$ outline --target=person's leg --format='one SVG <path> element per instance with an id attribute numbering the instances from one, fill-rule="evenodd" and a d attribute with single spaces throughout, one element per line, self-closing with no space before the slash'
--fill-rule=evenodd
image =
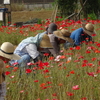
<path id="1" fill-rule="evenodd" d="M 18 76 L 22 77 L 21 76 L 23 72 L 23 70 L 24 72 L 27 67 L 28 69 L 27 63 L 29 63 L 31 58 L 29 55 L 24 55 L 20 58 L 22 59 L 17 60 L 18 66 L 20 69 L 20 75 Z"/>
<path id="2" fill-rule="evenodd" d="M 28 69 L 27 63 L 29 63 L 31 58 L 28 54 L 21 56 L 21 59 L 17 60 L 12 60 L 8 63 L 12 66 L 15 66 L 20 68 L 20 72 L 19 76 L 21 76 L 24 69 L 25 70 L 27 67 Z"/>
<path id="3" fill-rule="evenodd" d="M 1 85 L 0 83 L 0 100 L 6 100 L 6 83 L 4 81 Z"/>
<path id="4" fill-rule="evenodd" d="M 17 62 L 19 65 L 19 67 L 27 67 L 27 63 L 30 62 L 31 57 L 30 56 L 26 54 L 26 55 L 21 56 L 21 59 L 17 60 Z"/>
<path id="5" fill-rule="evenodd" d="M 64 44 L 64 49 L 68 49 L 69 47 L 73 47 L 73 43 L 67 42 L 65 43 Z"/>

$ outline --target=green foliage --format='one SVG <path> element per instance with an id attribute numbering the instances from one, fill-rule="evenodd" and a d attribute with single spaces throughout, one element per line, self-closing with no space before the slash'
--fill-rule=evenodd
<path id="1" fill-rule="evenodd" d="M 37 68 L 37 66 L 35 65 L 28 66 L 32 72 L 31 72 L 27 74 L 25 73 L 25 69 L 23 69 L 22 76 L 20 77 L 19 78 L 20 68 L 18 69 L 16 67 L 12 67 L 10 66 L 5 68 L 5 71 L 9 71 L 11 73 L 8 75 L 6 75 L 7 90 L 7 94 L 6 99 L 9 100 L 58 100 L 100 100 L 100 66 L 100 47 L 100 43 L 99 33 L 94 39 L 96 41 L 92 44 L 87 44 L 86 46 L 85 42 L 80 49 L 74 47 L 73 50 L 69 49 L 66 51 L 61 53 L 62 56 L 59 61 L 56 61 L 47 57 L 47 61 L 43 59 L 43 62 L 47 62 L 39 65 L 41 66 Z M 18 43 L 23 39 L 28 37 L 29 36 L 33 36 L 38 31 L 40 31 L 39 28 L 41 29 L 40 25 L 36 25 L 38 26 L 33 26 L 17 28 L 13 27 L 0 27 L 0 44 L 6 41 L 14 43 L 12 44 Z M 64 26 L 61 27 L 65 28 L 68 24 L 67 28 L 71 29 L 75 29 L 80 27 L 81 25 L 80 23 L 76 23 L 72 21 L 66 21 L 62 23 L 63 22 L 58 21 L 58 23 L 60 29 L 60 24 Z M 94 24 L 95 22 L 95 29 L 96 29 L 98 33 L 100 32 L 100 23 L 98 23 L 95 19 Z M 77 86 L 79 87 L 75 89 L 77 90 L 73 90 L 73 86 Z M 72 58 L 69 61 L 68 58 Z M 69 92 L 69 95 L 66 93 Z M 92 22 L 94 22 L 93 21 L 89 21 Z M 43 31 L 45 30 L 40 30 Z M 18 70 L 14 70 L 15 69 L 16 69 Z"/>
<path id="2" fill-rule="evenodd" d="M 92 14 L 88 14 L 88 18 L 91 20 L 96 20 L 97 19 L 97 15 L 96 17 L 95 13 L 90 13 Z"/>
<path id="3" fill-rule="evenodd" d="M 76 1 L 78 0 L 56 0 L 56 2 L 58 5 L 58 9 L 60 10 L 61 16 L 64 16 L 72 14 L 74 12 L 76 5 Z"/>
<path id="4" fill-rule="evenodd" d="M 38 19 L 38 24 L 41 24 L 42 22 L 42 20 L 40 19 Z"/>
<path id="5" fill-rule="evenodd" d="M 86 2 L 84 9 L 85 8 L 86 13 L 91 15 L 94 11 L 95 16 L 98 18 L 100 11 L 100 0 L 87 0 L 87 4 Z M 84 2 L 85 0 L 82 1 Z M 93 14 L 92 16 L 94 16 Z"/>
<path id="6" fill-rule="evenodd" d="M 0 27 L 4 24 L 2 23 L 4 22 L 0 21 Z"/>
<path id="7" fill-rule="evenodd" d="M 60 10 L 61 16 L 65 16 L 68 15 L 66 16 L 70 15 L 76 11 L 74 10 L 77 10 L 77 8 L 80 2 L 79 0 L 55 0 L 55 1 L 58 5 L 58 9 Z M 86 4 L 84 5 L 84 13 L 82 13 L 83 11 L 81 11 L 82 16 L 83 14 L 85 18 L 86 17 L 88 16 L 86 15 L 93 13 L 93 11 L 96 17 L 95 18 L 97 17 L 98 18 L 100 11 L 100 0 L 87 0 Z M 86 0 L 82 0 L 83 4 Z M 79 11 L 80 9 L 81 8 L 78 9 Z M 91 16 L 93 16 L 92 14 Z M 85 15 L 84 14 L 85 12 Z"/>

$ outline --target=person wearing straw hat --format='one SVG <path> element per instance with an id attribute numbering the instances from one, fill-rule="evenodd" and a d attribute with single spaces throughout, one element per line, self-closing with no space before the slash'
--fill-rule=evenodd
<path id="1" fill-rule="evenodd" d="M 50 23 L 48 27 L 46 29 L 46 34 L 49 36 L 51 45 L 54 47 L 51 49 L 47 48 L 49 49 L 45 49 L 41 51 L 42 54 L 47 53 L 54 56 L 55 58 L 59 55 L 60 51 L 60 44 L 62 44 L 66 42 L 66 40 L 70 40 L 71 44 L 72 43 L 72 39 L 68 39 L 70 38 L 69 35 L 70 37 L 70 32 L 69 31 L 64 29 L 60 31 L 57 31 L 58 25 L 57 27 L 56 23 L 52 22 L 53 23 Z M 63 34 L 63 35 L 62 36 L 62 34 Z"/>
<path id="2" fill-rule="evenodd" d="M 4 60 L 5 61 L 6 61 L 7 64 L 11 59 L 17 60 L 20 59 L 20 56 L 17 55 L 13 53 L 14 51 L 14 45 L 12 43 L 8 42 L 5 42 L 1 45 L 0 50 L 0 100 L 5 100 L 6 96 L 5 98 L 6 94 L 6 89 L 5 76 L 4 72 L 5 66 Z"/>
<path id="3" fill-rule="evenodd" d="M 48 50 L 52 53 L 51 54 L 56 58 L 60 53 L 60 44 L 62 44 L 66 42 L 67 41 L 71 43 L 73 43 L 73 41 L 70 37 L 70 32 L 68 30 L 64 29 L 60 30 L 53 31 L 53 34 L 48 34 L 48 35 L 50 39 L 50 41 L 53 47 L 54 48 Z"/>
<path id="4" fill-rule="evenodd" d="M 86 24 L 82 24 L 82 28 L 77 29 L 71 33 L 70 38 L 74 40 L 74 46 L 78 46 L 82 44 L 83 42 L 84 44 L 84 40 L 87 44 L 89 41 L 93 41 L 93 36 L 97 35 L 96 34 L 96 33 L 94 29 L 94 25 L 92 23 L 88 23 Z M 64 45 L 65 48 L 67 49 L 69 45 L 72 45 L 70 43 L 66 42 Z"/>
<path id="5" fill-rule="evenodd" d="M 11 60 L 10 63 L 12 65 L 18 64 L 19 67 L 28 67 L 27 64 L 27 63 L 31 62 L 32 59 L 35 63 L 39 61 L 40 60 L 42 60 L 42 58 L 40 54 L 40 51 L 45 48 L 52 48 L 52 46 L 49 39 L 48 35 L 44 33 L 40 33 L 38 34 L 37 35 L 33 37 L 29 37 L 21 41 L 17 47 L 16 48 L 14 52 L 14 54 L 18 54 L 21 58 L 20 60 Z"/>

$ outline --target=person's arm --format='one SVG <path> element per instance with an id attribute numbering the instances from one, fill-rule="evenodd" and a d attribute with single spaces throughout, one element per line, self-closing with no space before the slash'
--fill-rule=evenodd
<path id="1" fill-rule="evenodd" d="M 51 42 L 51 43 L 53 47 L 53 49 L 49 49 L 49 50 L 54 57 L 57 57 L 55 56 L 59 55 L 60 49 L 59 45 L 55 42 Z"/>
<path id="2" fill-rule="evenodd" d="M 57 41 L 58 41 L 58 38 L 56 37 L 52 34 L 51 34 L 49 35 L 48 35 L 50 39 L 50 41 L 53 47 L 53 49 L 48 49 L 55 58 L 59 53 L 60 51 L 60 47 Z"/>
<path id="3" fill-rule="evenodd" d="M 76 34 L 75 36 L 75 40 L 74 45 L 76 46 L 80 45 L 81 41 L 81 38 L 79 34 Z"/>

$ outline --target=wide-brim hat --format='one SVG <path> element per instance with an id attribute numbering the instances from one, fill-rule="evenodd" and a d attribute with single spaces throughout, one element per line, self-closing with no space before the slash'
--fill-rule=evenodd
<path id="1" fill-rule="evenodd" d="M 54 31 L 53 34 L 57 37 L 67 41 L 71 43 L 73 43 L 73 40 L 70 38 L 71 32 L 67 31 L 69 30 L 63 29 L 60 31 Z"/>
<path id="2" fill-rule="evenodd" d="M 5 63 L 3 62 L 4 61 L 0 59 L 0 85 L 4 80 L 3 76 L 2 78 L 2 74 L 3 72 L 5 67 Z"/>
<path id="3" fill-rule="evenodd" d="M 41 41 L 40 42 L 40 47 L 43 48 L 53 48 L 53 47 L 50 42 L 50 40 L 47 34 L 44 34 Z"/>
<path id="4" fill-rule="evenodd" d="M 96 34 L 96 31 L 94 29 L 94 25 L 90 23 L 86 23 L 88 24 L 82 24 L 82 27 L 85 32 L 90 36 L 93 36 L 91 35 Z"/>
<path id="5" fill-rule="evenodd" d="M 52 32 L 57 30 L 57 25 L 55 23 L 51 23 L 48 28 L 47 31 L 47 32 L 52 34 L 54 33 Z"/>
<path id="6" fill-rule="evenodd" d="M 21 56 L 14 54 L 14 51 L 15 49 L 13 44 L 9 42 L 5 42 L 1 45 L 0 50 L 0 56 L 13 60 L 17 60 L 21 58 L 19 57 Z"/>

